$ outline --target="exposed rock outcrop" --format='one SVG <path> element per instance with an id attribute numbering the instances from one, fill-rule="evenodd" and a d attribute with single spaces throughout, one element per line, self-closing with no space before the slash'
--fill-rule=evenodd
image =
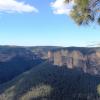
<path id="1" fill-rule="evenodd" d="M 48 52 L 48 58 L 54 65 L 63 66 L 67 66 L 67 67 L 72 69 L 75 68 L 79 68 L 84 70 L 84 72 L 87 72 L 93 74 L 100 74 L 100 48 L 76 48 L 72 47 L 74 48 L 66 48 L 57 50 L 51 51 Z"/>

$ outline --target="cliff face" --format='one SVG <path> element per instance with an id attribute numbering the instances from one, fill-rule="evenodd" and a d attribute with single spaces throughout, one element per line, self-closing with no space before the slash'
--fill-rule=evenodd
<path id="1" fill-rule="evenodd" d="M 100 74 L 100 48 L 80 48 L 82 49 L 78 48 L 77 49 L 75 48 L 65 48 L 67 49 L 62 49 L 53 51 L 49 51 L 48 54 L 48 58 L 50 62 L 51 60 L 54 65 L 62 66 L 66 65 L 65 66 L 72 69 L 75 68 L 79 68 L 84 70 L 84 72 L 87 72 L 93 74 Z"/>

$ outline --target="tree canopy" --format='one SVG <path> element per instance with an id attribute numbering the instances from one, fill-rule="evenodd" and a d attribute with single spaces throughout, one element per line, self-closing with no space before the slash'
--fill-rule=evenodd
<path id="1" fill-rule="evenodd" d="M 96 23 L 100 24 L 100 0 L 65 0 L 66 3 L 69 3 L 73 1 L 74 3 L 73 8 L 70 13 L 70 15 L 75 22 L 79 25 L 86 25 L 92 22 L 98 22 Z"/>

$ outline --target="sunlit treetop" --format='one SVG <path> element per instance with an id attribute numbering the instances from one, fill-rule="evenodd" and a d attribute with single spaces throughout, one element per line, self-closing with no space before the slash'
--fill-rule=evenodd
<path id="1" fill-rule="evenodd" d="M 98 22 L 96 23 L 100 24 L 100 0 L 65 0 L 65 3 L 69 3 L 73 1 L 74 3 L 73 8 L 70 13 L 70 15 L 75 22 L 79 25 L 86 25 L 91 23 L 92 22 Z"/>

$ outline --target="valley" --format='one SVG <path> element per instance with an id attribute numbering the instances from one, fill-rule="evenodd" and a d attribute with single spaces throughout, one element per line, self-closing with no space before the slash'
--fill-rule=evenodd
<path id="1" fill-rule="evenodd" d="M 100 48 L 75 47 L 66 47 L 68 48 L 60 47 L 47 47 L 49 46 L 41 47 L 20 47 L 16 46 L 16 47 L 5 46 L 1 46 L 0 49 L 0 96 L 0 100 L 99 100 L 100 98 L 99 94 L 100 88 L 99 89 L 100 81 Z"/>

